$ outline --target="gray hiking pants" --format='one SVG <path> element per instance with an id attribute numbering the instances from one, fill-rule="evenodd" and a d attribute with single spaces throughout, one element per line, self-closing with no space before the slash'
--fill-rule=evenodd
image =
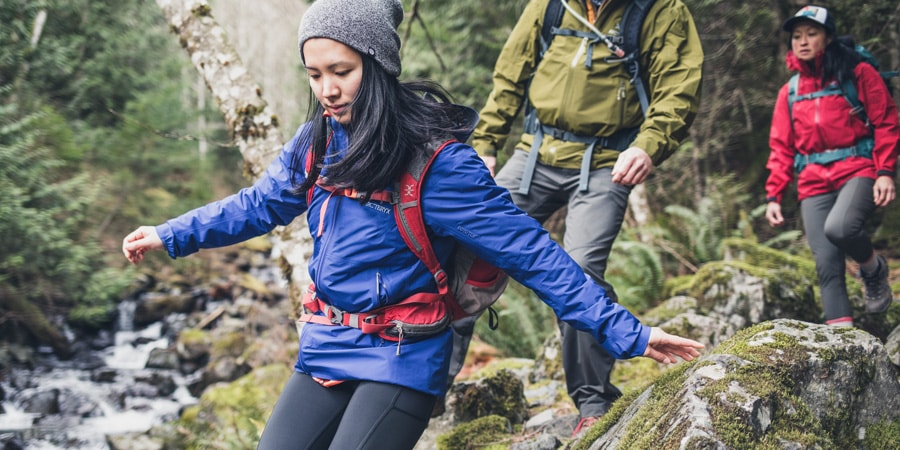
<path id="1" fill-rule="evenodd" d="M 826 321 L 843 317 L 853 316 L 846 285 L 846 255 L 858 262 L 863 262 L 870 258 L 874 250 L 870 238 L 865 234 L 864 225 L 875 209 L 873 193 L 874 179 L 858 177 L 850 180 L 838 191 L 807 198 L 801 201 L 801 211 L 806 237 L 814 256 L 824 311 Z"/>
<path id="2" fill-rule="evenodd" d="M 518 149 L 496 176 L 496 184 L 508 188 L 516 205 L 542 223 L 563 206 L 568 206 L 563 246 L 578 264 L 595 280 L 605 288 L 610 298 L 617 300 L 613 288 L 603 278 L 613 243 L 621 228 L 631 187 L 614 184 L 611 180 L 611 167 L 590 171 L 588 191 L 578 192 L 579 169 L 563 169 L 537 164 L 528 196 L 517 194 L 528 155 Z M 621 393 L 609 380 L 615 359 L 606 352 L 589 333 L 578 331 L 566 323 L 559 321 L 562 343 L 562 358 L 569 395 L 584 418 L 604 414 Z M 451 360 L 450 381 L 458 374 L 464 360 L 476 318 L 465 319 L 454 324 L 454 348 Z"/>

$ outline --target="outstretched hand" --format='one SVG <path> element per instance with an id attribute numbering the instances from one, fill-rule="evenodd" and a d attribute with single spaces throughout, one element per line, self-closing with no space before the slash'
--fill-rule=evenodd
<path id="1" fill-rule="evenodd" d="M 145 252 L 152 250 L 158 250 L 163 248 L 163 244 L 154 227 L 148 226 L 141 226 L 126 236 L 123 240 L 122 250 L 126 258 L 134 264 L 140 263 L 143 259 Z"/>
<path id="2" fill-rule="evenodd" d="M 686 361 L 690 361 L 700 355 L 698 349 L 702 349 L 704 345 L 696 341 L 674 335 L 669 334 L 657 327 L 652 327 L 648 344 L 643 356 L 648 357 L 662 363 L 677 363 L 676 356 L 681 358 Z"/>

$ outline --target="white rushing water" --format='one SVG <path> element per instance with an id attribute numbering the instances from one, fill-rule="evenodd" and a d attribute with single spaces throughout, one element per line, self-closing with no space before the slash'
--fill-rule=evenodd
<path id="1" fill-rule="evenodd" d="M 34 370 L 14 369 L 0 384 L 6 395 L 6 401 L 2 402 L 4 414 L 0 414 L 0 436 L 13 432 L 21 438 L 27 450 L 107 450 L 106 435 L 147 431 L 152 427 L 177 418 L 181 409 L 197 401 L 186 389 L 184 376 L 174 370 L 145 369 L 150 352 L 155 349 L 169 347 L 168 339 L 162 336 L 162 323 L 156 323 L 144 329 L 134 331 L 129 326 L 115 334 L 113 346 L 95 353 L 104 363 L 103 367 L 90 370 L 69 367 L 63 362 Z M 59 402 L 74 401 L 83 406 L 73 415 L 66 407 L 63 414 L 46 416 L 25 412 L 21 402 L 40 393 L 52 392 L 54 389 L 60 391 Z M 151 374 L 161 374 L 172 379 L 177 387 L 173 394 L 165 397 L 147 397 L 130 390 L 135 383 L 135 377 L 145 377 Z M 99 370 L 115 372 L 114 380 L 105 382 L 93 381 L 91 375 Z"/>

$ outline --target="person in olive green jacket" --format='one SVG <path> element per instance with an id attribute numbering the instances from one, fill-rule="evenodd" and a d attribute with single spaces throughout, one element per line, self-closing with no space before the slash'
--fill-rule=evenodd
<path id="1" fill-rule="evenodd" d="M 480 114 L 480 120 L 471 141 L 493 173 L 498 150 L 503 149 L 515 117 L 524 108 L 526 128 L 512 156 L 495 178 L 498 184 L 510 190 L 517 205 L 542 222 L 561 207 L 568 206 L 564 245 L 572 257 L 616 300 L 612 286 L 605 282 L 604 275 L 610 250 L 623 222 L 629 192 L 678 148 L 698 110 L 703 53 L 698 33 L 688 8 L 679 0 L 655 0 L 641 26 L 639 48 L 641 76 L 649 101 L 644 112 L 636 87 L 625 64 L 615 62 L 614 48 L 602 39 L 621 45 L 621 22 L 628 0 L 566 0 L 559 30 L 542 56 L 541 27 L 550 0 L 531 0 L 526 7 L 497 60 L 493 77 L 493 89 Z M 560 322 L 564 365 L 569 393 L 582 416 L 575 433 L 602 416 L 622 393 L 608 380 L 614 361 L 589 335 Z M 451 363 L 451 380 L 462 365 L 475 319 L 456 324 L 455 358 Z"/>

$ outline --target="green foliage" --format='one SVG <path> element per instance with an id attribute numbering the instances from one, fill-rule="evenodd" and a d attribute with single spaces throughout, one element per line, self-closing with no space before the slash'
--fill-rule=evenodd
<path id="1" fill-rule="evenodd" d="M 495 331 L 490 329 L 490 316 L 487 311 L 476 323 L 475 333 L 484 341 L 497 349 L 502 355 L 507 356 L 534 358 L 547 336 L 554 332 L 555 318 L 553 311 L 545 304 L 530 290 L 511 279 L 508 287 L 493 307 L 498 313 L 498 327 Z"/>
<path id="2" fill-rule="evenodd" d="M 132 0 L 116 2 L 100 2 L 88 0 L 12 0 L 4 1 L 0 13 L 0 22 L 12 24 L 7 33 L 0 34 L 0 83 L 16 79 L 19 98 L 24 101 L 31 99 L 50 100 L 55 108 L 72 119 L 84 122 L 86 126 L 109 126 L 118 120 L 109 110 L 120 111 L 135 94 L 150 89 L 157 80 L 153 77 L 158 51 L 169 38 L 157 6 L 151 2 Z M 46 13 L 46 20 L 41 33 L 37 34 L 36 20 L 40 12 Z"/>
<path id="3" fill-rule="evenodd" d="M 0 242 L 0 291 L 10 301 L 0 305 L 3 315 L 25 323 L 33 332 L 36 328 L 27 324 L 44 320 L 33 311 L 23 312 L 12 303 L 13 299 L 24 300 L 38 306 L 44 311 L 52 311 L 54 307 L 80 304 L 92 312 L 79 312 L 79 317 L 92 324 L 100 324 L 113 308 L 112 296 L 121 291 L 123 283 L 114 281 L 121 277 L 121 273 L 112 269 L 98 272 L 98 267 L 103 267 L 102 253 L 96 242 L 85 238 L 85 226 L 90 222 L 87 208 L 103 186 L 103 179 L 92 180 L 85 174 L 70 177 L 65 163 L 55 157 L 50 149 L 54 147 L 68 148 L 72 146 L 70 142 L 57 142 L 52 137 L 69 136 L 69 132 L 46 132 L 38 126 L 62 122 L 54 119 L 43 120 L 55 114 L 51 110 L 21 117 L 13 105 L 0 106 L 0 190 L 4 193 L 0 198 L 0 235 L 11 237 Z M 41 339 L 48 337 L 39 334 L 32 337 Z"/>
<path id="4" fill-rule="evenodd" d="M 91 328 L 109 323 L 115 312 L 115 305 L 131 280 L 130 270 L 121 270 L 124 261 L 119 254 L 122 236 L 139 224 L 153 224 L 220 195 L 217 187 L 232 192 L 240 179 L 240 155 L 229 146 L 216 145 L 229 140 L 220 126 L 207 130 L 189 128 L 202 113 L 215 118 L 213 110 L 198 111 L 192 94 L 197 77 L 171 35 L 156 4 L 142 1 L 105 2 L 48 0 L 36 1 L 14 0 L 0 4 L 0 61 L 0 173 L 0 230 L 3 236 L 17 236 L 0 242 L 0 298 L 7 299 L 2 311 L 37 337 L 45 337 L 44 314 L 52 314 L 52 318 L 67 316 L 72 325 Z M 197 157 L 197 139 L 189 135 L 202 135 L 212 143 L 207 158 Z M 36 305 L 38 309 L 23 311 L 22 304 Z"/>
<path id="5" fill-rule="evenodd" d="M 625 237 L 634 230 L 625 230 L 620 236 L 618 242 L 614 245 L 606 275 L 607 280 L 613 285 L 619 301 L 623 305 L 633 311 L 647 310 L 655 301 L 659 301 L 666 275 L 659 250 L 651 244 L 644 243 L 635 237 Z"/>
<path id="6" fill-rule="evenodd" d="M 491 2 L 469 1 L 435 0 L 424 4 L 417 10 L 421 21 L 414 17 L 401 26 L 401 36 L 408 36 L 403 45 L 404 77 L 411 78 L 427 77 L 439 82 L 461 103 L 480 110 L 492 87 L 492 72 L 496 58 L 527 2 L 523 0 L 499 0 Z M 403 1 L 406 10 L 410 12 L 410 1 Z"/>

